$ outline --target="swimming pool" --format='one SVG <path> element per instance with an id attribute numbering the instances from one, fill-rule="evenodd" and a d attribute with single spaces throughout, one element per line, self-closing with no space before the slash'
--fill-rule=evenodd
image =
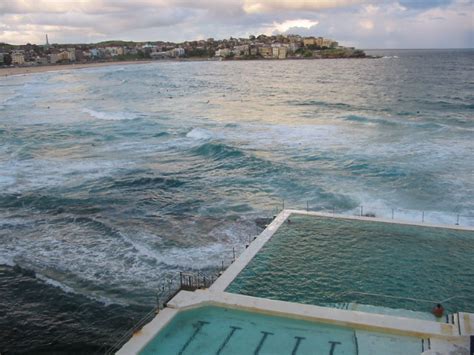
<path id="1" fill-rule="evenodd" d="M 386 334 L 299 320 L 219 307 L 204 306 L 196 309 L 180 312 L 171 321 L 139 354 L 145 355 L 154 354 L 199 354 L 204 355 L 211 354 L 215 355 L 250 354 L 262 355 L 267 354 L 290 354 L 294 355 L 315 354 L 329 354 L 333 355 L 346 354 L 384 354 L 399 355 L 420 354 L 422 350 L 422 340 L 418 338 Z"/>
<path id="2" fill-rule="evenodd" d="M 283 224 L 225 291 L 264 298 L 380 313 L 389 313 L 428 319 L 433 318 L 429 313 L 434 304 L 441 301 L 448 312 L 464 311 L 474 313 L 474 232 L 468 231 L 326 217 L 291 215 L 288 221 Z"/>

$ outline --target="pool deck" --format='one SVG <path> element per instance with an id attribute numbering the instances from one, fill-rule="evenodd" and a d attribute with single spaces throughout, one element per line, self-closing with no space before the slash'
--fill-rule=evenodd
<path id="1" fill-rule="evenodd" d="M 471 355 L 474 349 L 470 349 L 471 338 L 474 334 L 474 314 L 464 313 L 458 313 L 453 315 L 451 323 L 446 323 L 387 315 L 339 309 L 260 298 L 224 292 L 228 286 L 247 265 L 286 220 L 293 214 L 314 216 L 410 225 L 435 228 L 445 228 L 459 230 L 474 231 L 474 227 L 448 226 L 406 222 L 369 217 L 348 216 L 296 210 L 283 210 L 214 283 L 209 289 L 179 292 L 155 318 L 132 337 L 117 353 L 121 355 L 137 354 L 180 312 L 209 305 L 264 314 L 352 328 L 359 330 L 388 333 L 397 336 L 410 336 L 426 340 L 426 347 L 423 354 L 446 354 L 451 353 Z"/>

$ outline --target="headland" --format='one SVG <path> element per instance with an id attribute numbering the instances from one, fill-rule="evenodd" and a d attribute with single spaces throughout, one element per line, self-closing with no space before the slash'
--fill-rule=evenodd
<path id="1" fill-rule="evenodd" d="M 66 69 L 76 68 L 82 68 L 115 64 L 130 64 L 141 63 L 151 60 L 175 60 L 184 61 L 207 60 L 265 60 L 310 59 L 358 58 L 372 58 L 363 51 L 352 47 L 341 46 L 337 41 L 321 37 L 304 37 L 297 35 L 251 36 L 247 38 L 233 38 L 218 40 L 211 38 L 205 40 L 187 41 L 179 43 L 159 41 L 147 42 L 115 41 L 109 41 L 92 44 L 51 44 L 47 41 L 45 45 L 28 44 L 22 45 L 0 44 L 0 76 L 24 74 Z"/>

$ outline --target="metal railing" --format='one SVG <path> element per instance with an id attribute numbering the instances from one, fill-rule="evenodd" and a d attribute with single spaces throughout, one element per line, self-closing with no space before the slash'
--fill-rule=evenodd
<path id="1" fill-rule="evenodd" d="M 214 282 L 236 259 L 236 248 L 232 247 L 232 258 L 229 262 L 223 259 L 220 266 L 212 270 L 205 271 L 201 270 L 193 270 L 184 272 L 180 272 L 173 277 L 166 279 L 163 283 L 161 287 L 157 292 L 156 299 L 156 306 L 153 308 L 131 328 L 119 335 L 115 343 L 111 347 L 101 349 L 100 353 L 109 355 L 114 353 L 120 349 L 133 335 L 154 318 L 159 311 L 166 307 L 167 303 L 182 290 L 193 291 L 199 289 L 209 288 Z M 249 237 L 249 243 L 246 247 L 256 238 Z"/>
<path id="2" fill-rule="evenodd" d="M 103 353 L 107 355 L 112 355 L 122 347 L 134 334 L 140 330 L 148 323 L 159 313 L 159 308 L 155 306 L 152 310 L 143 317 L 131 328 L 122 334 L 113 345 L 106 349 Z"/>
<path id="3" fill-rule="evenodd" d="M 341 292 L 340 296 L 351 295 L 358 295 L 376 297 L 383 298 L 387 298 L 412 301 L 427 303 L 432 304 L 430 305 L 442 304 L 451 300 L 459 298 L 466 298 L 462 296 L 452 296 L 442 300 L 431 300 L 408 297 L 397 296 L 382 294 L 366 292 L 354 291 L 347 291 L 342 293 Z"/>
<path id="4" fill-rule="evenodd" d="M 405 301 L 406 305 L 403 306 L 403 310 L 415 312 L 427 313 L 431 313 L 433 307 L 439 304 L 448 309 L 451 315 L 458 312 L 458 306 L 451 301 L 461 299 L 471 299 L 465 296 L 456 295 L 444 298 L 445 299 L 429 299 L 392 295 L 369 292 L 353 291 L 346 291 L 339 294 L 338 297 L 342 301 L 337 303 L 332 303 L 332 305 L 348 304 L 366 305 L 370 307 L 379 307 L 397 310 L 401 307 L 394 307 L 386 304 L 386 300 L 381 304 L 373 300 L 377 299 L 394 300 Z M 446 318 L 446 322 L 449 323 L 448 312 L 444 315 Z M 415 307 L 407 307 L 406 304 L 410 304 Z"/>
<path id="5" fill-rule="evenodd" d="M 199 289 L 203 289 L 211 286 L 215 279 L 213 276 L 207 276 L 199 272 L 197 273 L 181 272 L 179 273 L 180 281 L 180 285 L 179 290 L 193 291 Z"/>
<path id="6" fill-rule="evenodd" d="M 113 354 L 121 348 L 135 333 L 141 329 L 155 317 L 159 313 L 161 309 L 165 308 L 167 304 L 176 294 L 182 290 L 193 291 L 195 290 L 209 287 L 215 279 L 198 271 L 197 273 L 187 272 L 179 272 L 179 278 L 167 279 L 160 290 L 158 290 L 156 298 L 156 306 L 154 307 L 132 327 L 121 334 L 117 339 L 113 345 L 100 352 L 109 355 Z"/>
<path id="7" fill-rule="evenodd" d="M 281 204 L 272 209 L 272 215 L 276 215 L 284 209 L 291 209 L 325 213 L 352 216 L 357 216 L 379 218 L 419 223 L 426 223 L 444 225 L 454 225 L 459 226 L 474 227 L 474 213 L 447 212 L 427 210 L 420 210 L 403 208 L 370 206 L 370 204 L 366 205 L 360 205 L 354 208 L 347 209 L 343 209 L 335 207 L 321 206 L 311 206 L 311 202 L 297 203 L 291 206 L 287 201 L 282 200 Z"/>

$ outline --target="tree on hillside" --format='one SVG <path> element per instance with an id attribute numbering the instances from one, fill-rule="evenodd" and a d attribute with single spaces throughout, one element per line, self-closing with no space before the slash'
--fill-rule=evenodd
<path id="1" fill-rule="evenodd" d="M 12 64 L 12 58 L 10 54 L 4 54 L 3 59 L 5 65 L 9 65 L 8 66 Z"/>

